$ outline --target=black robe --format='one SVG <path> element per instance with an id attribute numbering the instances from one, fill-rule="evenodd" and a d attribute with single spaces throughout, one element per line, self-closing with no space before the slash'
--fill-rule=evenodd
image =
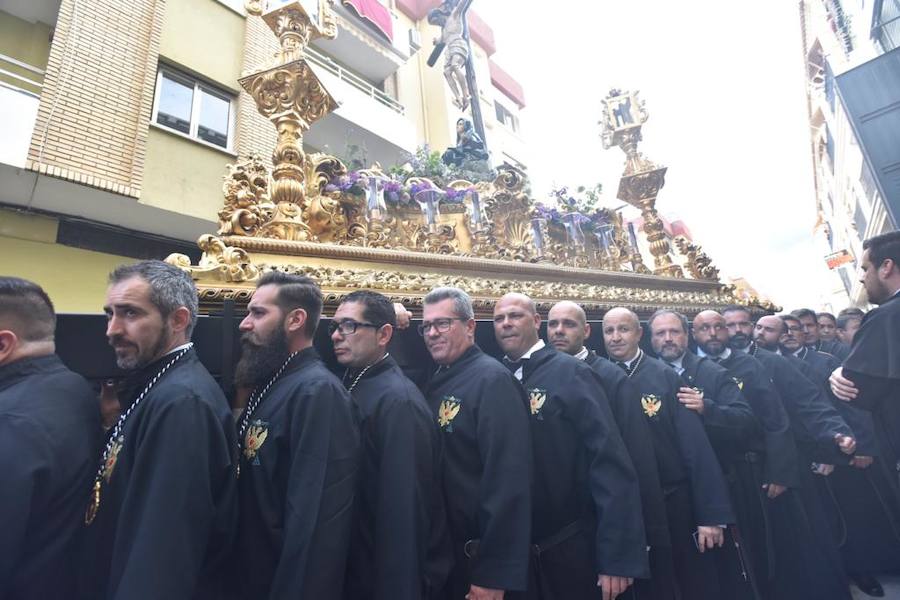
<path id="1" fill-rule="evenodd" d="M 418 600 L 433 597 L 445 583 L 452 561 L 440 480 L 440 443 L 437 426 L 422 393 L 402 372 L 390 355 L 364 372 L 350 392 L 360 425 L 361 459 L 353 532 L 348 559 L 344 598 L 350 600 Z M 349 371 L 344 378 L 344 384 L 351 387 L 359 372 Z"/>
<path id="2" fill-rule="evenodd" d="M 756 359 L 746 354 L 732 350 L 729 356 L 719 362 L 734 380 L 752 409 L 759 423 L 759 430 L 743 451 L 730 454 L 729 479 L 743 543 L 755 581 L 757 594 L 763 598 L 771 597 L 769 590 L 773 580 L 779 555 L 772 528 L 771 504 L 762 486 L 768 482 L 792 488 L 799 482 L 799 463 L 798 454 L 788 418 L 780 397 L 765 367 Z"/>
<path id="3" fill-rule="evenodd" d="M 851 348 L 838 340 L 820 340 L 808 347 L 813 350 L 829 354 L 835 357 L 840 361 L 845 360 L 849 354 Z"/>
<path id="4" fill-rule="evenodd" d="M 584 360 L 599 376 L 618 428 L 638 477 L 645 533 L 648 545 L 653 546 L 670 547 L 671 543 L 666 516 L 665 503 L 660 482 L 656 458 L 648 423 L 641 408 L 640 394 L 622 369 L 607 359 L 599 356 L 592 350 Z"/>
<path id="5" fill-rule="evenodd" d="M 124 442 L 118 453 L 110 481 L 102 486 L 100 508 L 93 523 L 86 527 L 82 557 L 86 562 L 81 579 L 84 599 L 217 599 L 224 595 L 237 513 L 236 466 L 237 443 L 232 415 L 223 393 L 191 349 L 156 382 L 127 420 L 122 431 Z M 118 396 L 125 410 L 158 372 L 175 356 L 171 353 L 136 373 Z"/>
<path id="6" fill-rule="evenodd" d="M 797 472 L 799 480 L 795 488 L 789 489 L 768 504 L 773 542 L 776 552 L 776 560 L 768 562 L 775 572 L 769 574 L 768 596 L 775 600 L 793 600 L 806 597 L 826 600 L 850 600 L 849 585 L 836 544 L 826 525 L 827 514 L 816 489 L 816 482 L 810 468 L 811 455 L 817 447 L 834 446 L 834 437 L 839 434 L 852 435 L 851 431 L 839 414 L 824 397 L 819 388 L 802 373 L 799 359 L 783 356 L 760 348 L 753 342 L 748 349 L 749 354 L 760 361 L 775 385 L 790 421 L 798 451 L 799 460 Z"/>
<path id="7" fill-rule="evenodd" d="M 853 431 L 857 443 L 855 455 L 874 457 L 874 464 L 863 470 L 848 465 L 850 457 L 837 454 L 833 473 L 826 478 L 815 478 L 824 504 L 830 517 L 829 522 L 840 549 L 846 571 L 850 574 L 892 572 L 900 570 L 900 494 L 897 489 L 894 465 L 883 460 L 886 453 L 879 446 L 871 413 L 851 402 L 842 402 L 831 395 L 827 377 L 841 365 L 837 358 L 827 353 L 805 348 L 796 355 L 809 366 L 809 372 Z"/>
<path id="8" fill-rule="evenodd" d="M 547 346 L 532 353 L 522 366 L 522 382 L 530 403 L 534 468 L 532 542 L 538 549 L 535 568 L 540 599 L 572 600 L 597 598 L 597 574 L 649 578 L 649 572 L 637 477 L 614 420 L 602 384 L 595 372 L 581 361 Z"/>
<path id="9" fill-rule="evenodd" d="M 661 482 L 666 499 L 667 516 L 672 543 L 671 554 L 660 548 L 650 549 L 652 580 L 649 585 L 636 585 L 639 597 L 656 598 L 674 597 L 678 586 L 682 597 L 700 600 L 704 598 L 715 599 L 720 597 L 714 561 L 715 551 L 699 552 L 692 537 L 697 525 L 719 526 L 735 522 L 726 482 L 699 415 L 683 406 L 675 396 L 683 382 L 676 372 L 660 361 L 647 355 L 640 355 L 631 366 L 630 378 L 640 393 L 640 401 L 649 424 L 657 459 Z"/>
<path id="10" fill-rule="evenodd" d="M 462 600 L 471 584 L 494 589 L 525 591 L 527 587 L 531 533 L 531 479 L 532 457 L 527 404 L 522 387 L 505 367 L 473 345 L 452 365 L 440 367 L 426 387 L 426 399 L 442 431 L 442 474 L 446 507 L 456 563 L 448 582 L 448 599 Z"/>
<path id="11" fill-rule="evenodd" d="M 240 508 L 235 573 L 239 578 L 242 597 L 248 600 L 295 598 L 337 599 L 341 597 L 353 520 L 353 504 L 359 460 L 359 437 L 354 420 L 349 396 L 340 381 L 326 368 L 313 348 L 306 348 L 299 353 L 263 398 L 252 415 L 244 438 L 239 480 Z"/>
<path id="12" fill-rule="evenodd" d="M 0 520 L 0 598 L 15 600 L 62 600 L 70 598 L 76 581 L 75 541 L 82 528 L 84 512 L 98 464 L 99 443 L 101 433 L 98 399 L 84 379 L 67 369 L 56 355 L 22 359 L 0 367 Z"/>

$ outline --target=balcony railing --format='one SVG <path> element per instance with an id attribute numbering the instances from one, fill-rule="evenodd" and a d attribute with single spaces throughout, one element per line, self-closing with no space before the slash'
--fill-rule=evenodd
<path id="1" fill-rule="evenodd" d="M 313 47 L 306 47 L 306 56 L 311 62 L 325 69 L 340 79 L 394 111 L 401 115 L 405 113 L 403 105 L 388 95 L 353 73 L 345 69 L 339 64 L 329 57 L 317 52 Z"/>
<path id="2" fill-rule="evenodd" d="M 41 89 L 45 71 L 6 55 L 0 54 L 0 84 L 32 96 L 38 97 L 40 93 L 36 93 L 33 88 Z M 25 75 L 9 70 L 12 68 L 17 68 L 25 71 Z"/>

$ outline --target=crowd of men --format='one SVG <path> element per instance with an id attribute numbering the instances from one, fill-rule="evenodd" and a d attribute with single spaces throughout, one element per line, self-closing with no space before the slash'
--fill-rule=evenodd
<path id="1" fill-rule="evenodd" d="M 511 291 L 493 305 L 493 329 L 503 357 L 490 357 L 475 344 L 476 319 L 469 295 L 457 288 L 436 288 L 425 296 L 418 330 L 436 368 L 419 388 L 391 354 L 393 333 L 410 324 L 410 314 L 379 293 L 359 290 L 344 296 L 327 325 L 342 377 L 329 370 L 312 344 L 324 308 L 320 289 L 309 277 L 272 271 L 261 276 L 240 326 L 242 349 L 234 379 L 250 395 L 236 418 L 222 390 L 197 357 L 190 338 L 198 313 L 197 292 L 188 274 L 162 261 L 121 266 L 110 275 L 105 302 L 108 341 L 128 379 L 116 390 L 121 412 L 102 420 L 96 392 L 55 355 L 53 304 L 40 286 L 22 279 L 0 276 L 0 599 L 460 599 L 849 600 L 849 578 L 870 596 L 882 593 L 874 574 L 900 570 L 900 232 L 867 240 L 860 271 L 873 311 L 846 310 L 836 316 L 804 309 L 757 318 L 741 305 L 699 312 L 692 320 L 674 310 L 657 310 L 643 327 L 637 314 L 623 306 L 606 311 L 601 324 L 605 358 L 585 345 L 592 331 L 581 305 L 566 300 L 553 305 L 546 317 L 546 340 L 540 338 L 543 320 L 533 299 Z"/>

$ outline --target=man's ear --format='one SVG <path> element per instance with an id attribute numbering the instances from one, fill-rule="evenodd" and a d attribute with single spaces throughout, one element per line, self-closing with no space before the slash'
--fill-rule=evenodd
<path id="1" fill-rule="evenodd" d="M 886 279 L 890 277 L 895 268 L 899 267 L 891 258 L 886 258 L 881 264 L 878 269 L 878 273 L 881 278 Z"/>
<path id="2" fill-rule="evenodd" d="M 285 328 L 287 333 L 290 334 L 304 330 L 308 317 L 307 311 L 302 308 L 296 308 L 288 313 L 285 319 Z"/>
<path id="3" fill-rule="evenodd" d="M 186 307 L 182 306 L 173 311 L 168 318 L 171 330 L 176 333 L 184 333 L 190 326 L 192 320 L 190 310 Z"/>
<path id="4" fill-rule="evenodd" d="M 17 336 L 12 330 L 0 330 L 0 365 L 5 364 L 13 354 L 20 344 Z"/>
<path id="5" fill-rule="evenodd" d="M 394 329 L 392 325 L 388 324 L 384 324 L 376 331 L 377 341 L 378 345 L 382 345 L 387 346 L 392 338 L 393 333 Z"/>

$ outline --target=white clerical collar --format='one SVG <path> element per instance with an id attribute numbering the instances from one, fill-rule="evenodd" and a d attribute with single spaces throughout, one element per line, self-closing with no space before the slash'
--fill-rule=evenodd
<path id="1" fill-rule="evenodd" d="M 574 357 L 580 360 L 586 360 L 586 359 L 589 355 L 589 351 L 584 345 L 579 352 L 574 355 Z"/>
<path id="2" fill-rule="evenodd" d="M 751 344 L 746 344 L 748 345 L 743 348 L 736 348 L 737 351 L 746 354 L 748 354 L 750 350 L 751 346 Z"/>
<path id="3" fill-rule="evenodd" d="M 175 353 L 184 349 L 185 349 L 189 348 L 193 346 L 193 342 L 188 342 L 186 343 L 178 346 L 172 349 L 168 352 L 167 352 L 165 356 Z"/>
<path id="4" fill-rule="evenodd" d="M 640 358 L 642 354 L 642 349 L 638 348 L 637 352 L 633 358 L 629 360 L 623 361 L 619 361 L 626 365 L 626 367 L 630 370 L 632 366 L 632 364 Z"/>
<path id="5" fill-rule="evenodd" d="M 725 347 L 724 351 L 718 355 L 707 354 L 698 345 L 697 352 L 698 356 L 703 357 L 708 357 L 714 360 L 720 361 L 725 360 L 729 358 L 731 354 L 731 348 Z"/>
<path id="6" fill-rule="evenodd" d="M 801 344 L 801 347 L 797 350 L 791 353 L 794 357 L 801 358 L 801 354 L 802 354 L 805 348 Z"/>
<path id="7" fill-rule="evenodd" d="M 541 339 L 538 340 L 526 353 L 521 356 L 519 360 L 522 361 L 530 359 L 533 353 L 545 347 L 545 342 Z M 520 381 L 523 379 L 523 367 L 521 364 L 514 373 L 514 376 Z M 514 362 L 507 356 L 503 356 L 506 361 Z"/>

